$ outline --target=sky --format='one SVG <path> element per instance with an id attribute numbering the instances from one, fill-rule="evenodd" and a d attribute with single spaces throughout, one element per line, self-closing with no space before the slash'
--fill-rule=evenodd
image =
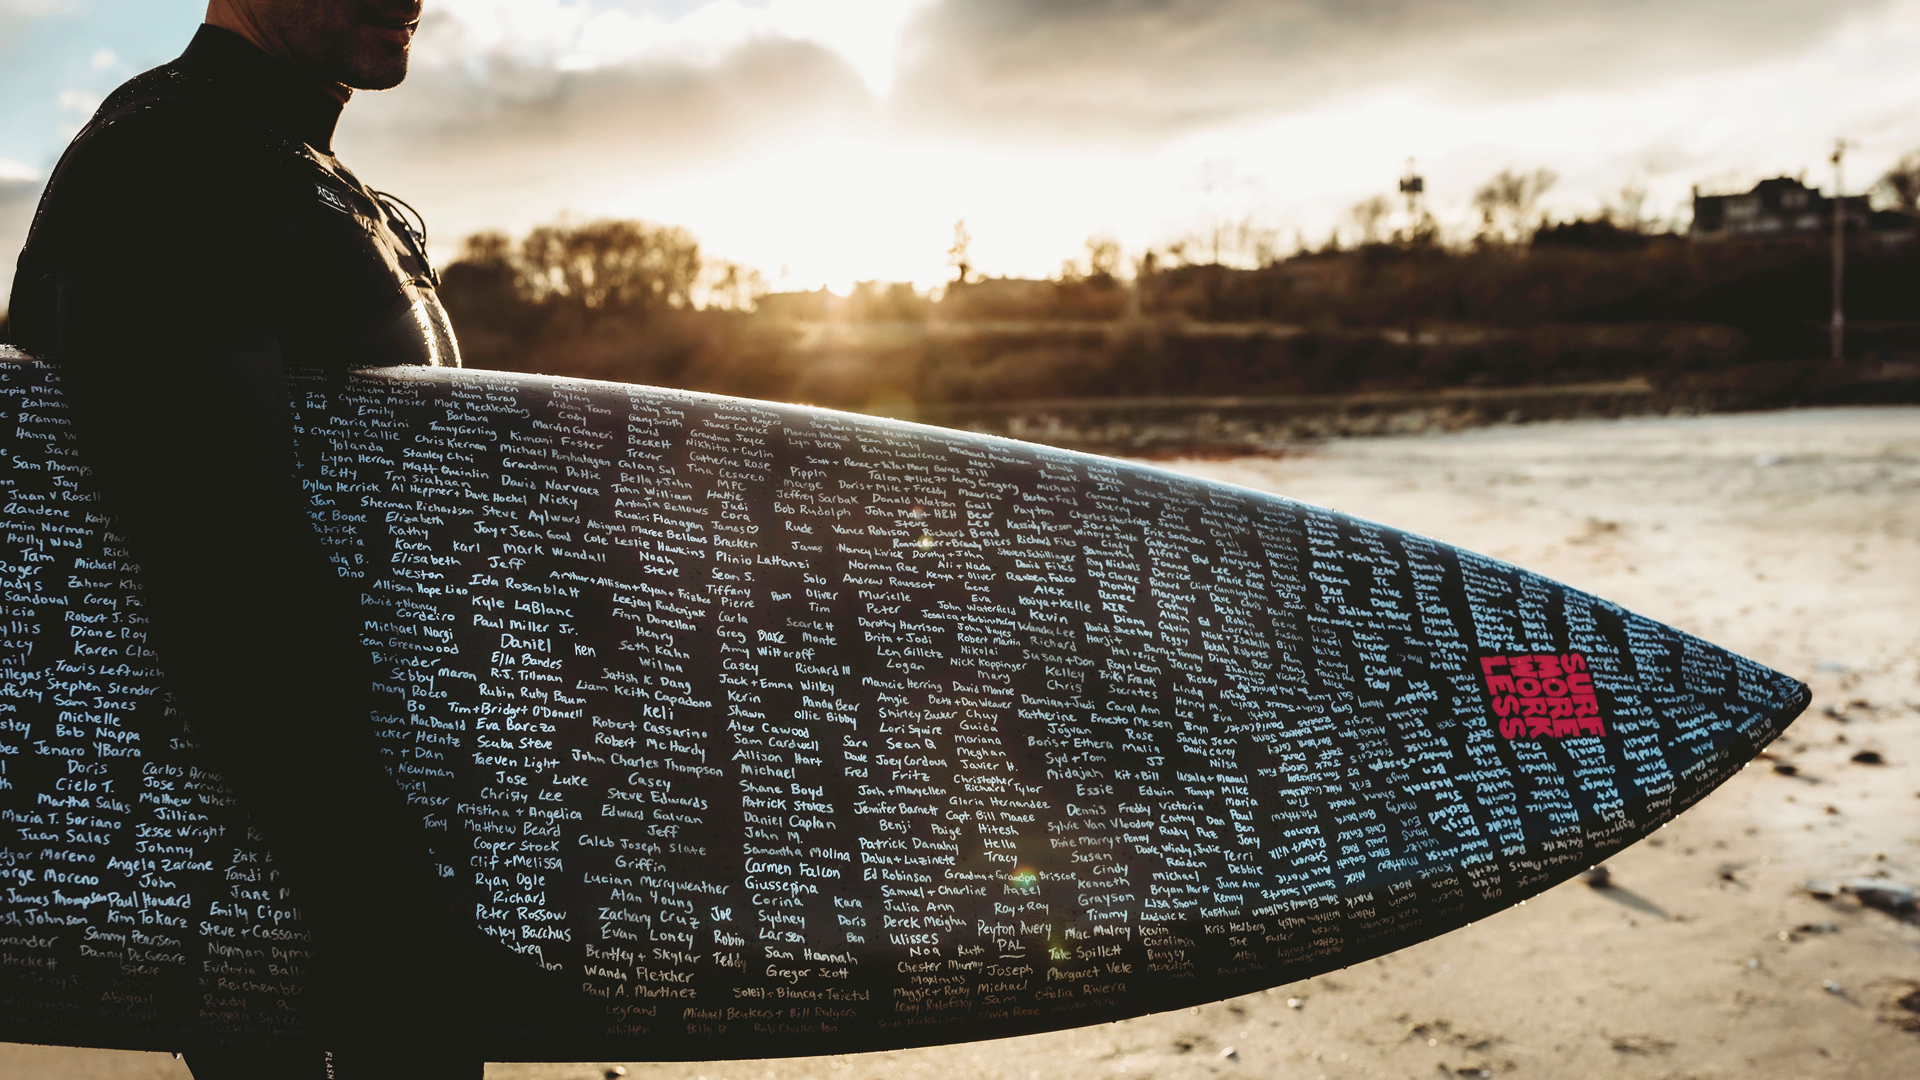
<path id="1" fill-rule="evenodd" d="M 1358 234 L 1348 211 L 1367 196 L 1393 193 L 1409 159 L 1425 178 L 1431 212 L 1456 235 L 1473 228 L 1472 192 L 1503 167 L 1557 173 L 1543 209 L 1561 218 L 1593 213 L 1631 186 L 1646 191 L 1646 212 L 1684 224 L 1692 189 L 1738 191 L 1769 175 L 1798 175 L 1831 190 L 1833 140 L 1849 139 L 1845 186 L 1857 193 L 1920 142 L 1920 0 L 927 0 L 427 0 L 407 83 L 350 102 L 336 144 L 341 158 L 372 186 L 401 194 L 426 215 L 437 256 L 449 258 L 467 233 L 618 215 L 686 227 L 709 255 L 759 269 L 773 288 L 848 287 L 857 280 L 943 281 L 955 221 L 966 220 L 974 267 L 993 275 L 1049 275 L 1097 234 L 1118 238 L 1128 256 L 1241 221 L 1273 237 L 1280 251 Z M 205 6 L 192 0 L 0 0 L 0 249 L 17 250 L 50 166 L 101 97 L 129 76 L 179 53 Z"/>

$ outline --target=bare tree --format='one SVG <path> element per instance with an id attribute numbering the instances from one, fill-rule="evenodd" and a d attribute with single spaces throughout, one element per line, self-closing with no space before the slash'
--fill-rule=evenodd
<path id="1" fill-rule="evenodd" d="M 1375 244 L 1381 241 L 1381 226 L 1393 211 L 1393 206 L 1385 196 L 1375 195 L 1354 205 L 1349 211 L 1349 215 L 1361 231 L 1361 243 L 1366 244 Z"/>
<path id="2" fill-rule="evenodd" d="M 697 240 L 680 228 L 626 220 L 600 220 L 576 227 L 557 225 L 537 227 L 522 241 L 519 260 L 522 277 L 534 301 L 556 301 L 581 309 L 583 313 L 640 312 L 664 307 L 689 307 L 703 267 Z"/>
<path id="3" fill-rule="evenodd" d="M 947 264 L 955 271 L 954 284 L 965 284 L 973 270 L 970 260 L 969 250 L 972 239 L 963 218 L 954 223 L 953 239 L 947 254 Z"/>
<path id="4" fill-rule="evenodd" d="M 1250 214 L 1233 221 L 1215 221 L 1203 232 L 1190 234 L 1164 246 L 1170 264 L 1203 265 L 1244 264 L 1263 265 L 1277 257 L 1279 235 L 1277 230 L 1258 225 Z"/>
<path id="5" fill-rule="evenodd" d="M 1101 285 L 1112 284 L 1122 263 L 1122 250 L 1118 240 L 1104 234 L 1096 234 L 1085 241 L 1085 257 L 1063 260 L 1057 279 L 1063 282 L 1090 281 Z"/>
<path id="6" fill-rule="evenodd" d="M 458 261 L 488 266 L 505 265 L 512 260 L 510 237 L 499 231 L 485 231 L 470 235 L 464 239 Z"/>
<path id="7" fill-rule="evenodd" d="M 1908 214 L 1920 213 L 1920 151 L 1913 151 L 1904 156 L 1878 180 L 1872 189 L 1872 193 L 1891 203 L 1893 208 Z"/>
<path id="8" fill-rule="evenodd" d="M 1095 235 L 1086 240 L 1088 278 L 1112 280 L 1121 264 L 1121 247 L 1117 239 L 1106 235 Z"/>
<path id="9" fill-rule="evenodd" d="M 1393 242 L 1410 248 L 1432 248 L 1438 246 L 1440 239 L 1440 226 L 1438 221 L 1430 210 L 1423 206 L 1405 228 L 1395 229 L 1391 238 Z"/>
<path id="10" fill-rule="evenodd" d="M 464 240 L 459 256 L 445 267 L 439 293 L 464 334 L 471 330 L 485 329 L 511 333 L 525 329 L 524 321 L 532 318 L 525 281 L 511 239 L 503 233 L 490 231 L 471 235 Z"/>
<path id="11" fill-rule="evenodd" d="M 1645 187 L 1636 183 L 1628 183 L 1621 188 L 1617 194 L 1603 205 L 1600 216 L 1604 220 L 1621 229 L 1633 232 L 1643 231 L 1651 224 L 1645 214 L 1645 205 L 1648 193 Z"/>
<path id="12" fill-rule="evenodd" d="M 709 309 L 751 311 L 768 291 L 764 278 L 759 271 L 728 261 L 709 265 L 703 281 L 704 298 L 702 306 Z"/>
<path id="13" fill-rule="evenodd" d="M 1517 243 L 1524 240 L 1536 223 L 1535 212 L 1539 200 L 1557 181 L 1557 175 L 1545 167 L 1528 174 L 1509 169 L 1502 170 L 1476 191 L 1472 203 L 1482 216 L 1481 239 L 1498 243 Z"/>

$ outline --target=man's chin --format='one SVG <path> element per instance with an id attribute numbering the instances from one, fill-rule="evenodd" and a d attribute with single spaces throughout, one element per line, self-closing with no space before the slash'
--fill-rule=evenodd
<path id="1" fill-rule="evenodd" d="M 348 77 L 341 80 L 342 84 L 357 90 L 379 91 L 392 88 L 402 83 L 407 75 L 408 61 L 407 53 L 403 50 L 395 57 L 356 57 L 356 63 L 350 65 Z"/>
<path id="2" fill-rule="evenodd" d="M 366 32 L 353 35 L 348 54 L 344 59 L 345 76 L 338 81 L 356 90 L 384 90 L 399 85 L 407 75 L 410 39 L 395 40 L 391 32 L 365 26 Z"/>

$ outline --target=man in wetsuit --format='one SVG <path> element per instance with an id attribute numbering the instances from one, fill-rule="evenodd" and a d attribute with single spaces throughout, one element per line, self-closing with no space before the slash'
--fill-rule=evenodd
<path id="1" fill-rule="evenodd" d="M 190 1049 L 186 1057 L 198 1080 L 239 1076 L 480 1076 L 467 1035 L 552 989 L 457 916 L 458 896 L 435 872 L 415 815 L 381 764 L 370 726 L 372 672 L 355 593 L 337 576 L 312 526 L 294 474 L 286 368 L 296 365 L 334 369 L 395 364 L 459 365 L 456 340 L 436 296 L 421 231 L 332 157 L 333 127 L 353 89 L 388 89 L 403 80 L 420 0 L 216 0 L 183 56 L 120 86 L 73 142 L 52 176 L 21 258 L 9 309 L 14 343 L 61 366 L 81 451 L 140 569 L 153 642 L 181 713 L 269 842 L 313 933 L 325 1045 L 283 1050 Z"/>

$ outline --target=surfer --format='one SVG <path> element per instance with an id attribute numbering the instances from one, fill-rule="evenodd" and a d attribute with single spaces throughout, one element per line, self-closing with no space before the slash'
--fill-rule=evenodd
<path id="1" fill-rule="evenodd" d="M 10 306 L 15 343 L 61 365 L 83 456 L 140 571 L 150 638 L 182 716 L 267 839 L 311 931 L 336 1051 L 189 1049 L 186 1059 L 199 1080 L 246 1075 L 480 1077 L 482 1063 L 459 1049 L 460 1034 L 505 1009 L 555 1004 L 541 974 L 459 918 L 459 897 L 430 861 L 420 819 L 382 765 L 372 726 L 374 669 L 362 641 L 358 599 L 324 550 L 294 472 L 287 366 L 458 365 L 457 342 L 436 294 L 423 234 L 396 199 L 366 187 L 332 155 L 334 124 L 354 90 L 388 89 L 404 79 L 420 0 L 212 0 L 203 24 L 182 56 L 119 87 L 74 140 L 51 178 L 20 261 Z M 518 987 L 479 1001 L 475 987 Z"/>

